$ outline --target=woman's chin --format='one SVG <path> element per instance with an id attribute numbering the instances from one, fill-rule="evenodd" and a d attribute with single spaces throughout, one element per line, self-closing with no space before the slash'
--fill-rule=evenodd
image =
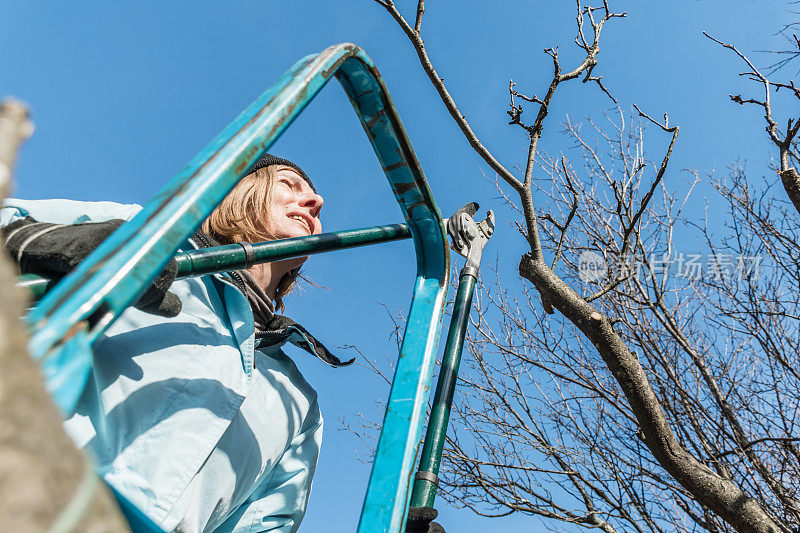
<path id="1" fill-rule="evenodd" d="M 297 230 L 299 231 L 284 232 L 281 236 L 277 237 L 278 240 L 283 239 L 305 237 L 310 235 L 307 230 Z"/>
<path id="2" fill-rule="evenodd" d="M 288 259 L 279 262 L 284 269 L 288 270 L 292 270 L 301 267 L 305 263 L 309 256 L 300 257 Z"/>

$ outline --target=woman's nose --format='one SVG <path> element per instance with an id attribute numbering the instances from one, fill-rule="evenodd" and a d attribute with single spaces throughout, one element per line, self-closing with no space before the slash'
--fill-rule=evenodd
<path id="1" fill-rule="evenodd" d="M 304 207 L 309 209 L 312 216 L 317 217 L 323 205 L 324 201 L 323 197 L 313 192 L 307 193 L 300 202 L 300 206 Z"/>

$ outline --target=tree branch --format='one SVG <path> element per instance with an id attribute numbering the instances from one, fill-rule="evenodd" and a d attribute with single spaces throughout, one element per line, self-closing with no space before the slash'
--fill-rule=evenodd
<path id="1" fill-rule="evenodd" d="M 729 95 L 732 101 L 741 105 L 748 103 L 758 105 L 764 109 L 764 118 L 767 124 L 766 129 L 770 139 L 779 149 L 780 168 L 779 173 L 786 192 L 798 213 L 800 213 L 800 177 L 795 169 L 790 163 L 790 157 L 797 157 L 792 155 L 792 147 L 800 128 L 800 117 L 793 120 L 788 118 L 785 134 L 781 134 L 776 121 L 773 117 L 773 111 L 771 97 L 771 85 L 775 87 L 776 91 L 782 88 L 791 90 L 796 98 L 800 99 L 800 90 L 793 82 L 772 84 L 769 79 L 756 68 L 750 60 L 733 45 L 716 39 L 704 31 L 704 35 L 714 42 L 733 52 L 746 63 L 750 71 L 743 74 L 764 85 L 764 100 L 744 98 L 740 95 Z"/>
<path id="2" fill-rule="evenodd" d="M 623 245 L 622 245 L 620 254 L 623 258 L 629 248 L 629 240 L 631 233 L 638 223 L 648 204 L 655 190 L 662 179 L 667 169 L 670 157 L 679 133 L 679 126 L 669 127 L 667 114 L 664 115 L 665 120 L 664 124 L 659 123 L 643 112 L 634 103 L 634 107 L 638 112 L 640 116 L 657 125 L 666 132 L 670 132 L 673 134 L 669 145 L 656 176 L 649 190 L 645 195 L 641 203 L 639 208 L 632 218 L 630 223 L 625 229 L 623 236 Z"/>
<path id="3" fill-rule="evenodd" d="M 451 116 L 467 139 L 470 145 L 487 164 L 507 183 L 518 191 L 522 189 L 522 183 L 496 159 L 481 142 L 466 120 L 466 116 L 461 112 L 444 84 L 443 80 L 436 71 L 429 57 L 420 33 L 410 26 L 397 9 L 393 3 L 389 2 L 384 3 L 379 0 L 374 0 L 385 8 L 407 35 L 417 54 L 421 65 L 440 97 Z"/>
<path id="4" fill-rule="evenodd" d="M 418 1 L 414 31 L 418 36 L 421 31 L 421 24 L 425 9 L 425 0 L 420 0 Z"/>

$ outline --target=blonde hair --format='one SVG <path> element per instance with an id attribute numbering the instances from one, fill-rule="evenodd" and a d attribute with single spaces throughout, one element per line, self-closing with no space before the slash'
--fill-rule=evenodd
<path id="1" fill-rule="evenodd" d="M 258 169 L 242 178 L 202 224 L 201 229 L 221 244 L 232 244 L 240 242 L 259 242 L 269 240 L 275 240 L 276 236 L 269 229 L 270 216 L 269 207 L 276 172 L 287 167 L 280 165 L 272 165 Z M 277 309 L 283 311 L 285 307 L 282 299 L 295 287 L 300 267 L 289 271 L 280 281 L 276 290 L 275 304 Z"/>

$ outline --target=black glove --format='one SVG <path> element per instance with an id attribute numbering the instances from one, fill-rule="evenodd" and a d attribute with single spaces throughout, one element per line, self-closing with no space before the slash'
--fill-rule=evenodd
<path id="1" fill-rule="evenodd" d="M 12 258 L 19 266 L 21 273 L 33 273 L 58 280 L 71 271 L 109 236 L 125 222 L 117 219 L 104 222 L 67 225 L 41 223 L 30 217 L 26 217 L 3 228 L 5 246 Z M 177 274 L 177 263 L 173 258 L 160 275 L 140 298 L 134 306 L 143 311 L 167 317 L 175 317 L 181 311 L 181 302 L 176 295 L 168 291 Z"/>
<path id="2" fill-rule="evenodd" d="M 433 521 L 438 515 L 438 511 L 431 507 L 410 507 L 406 524 L 406 533 L 446 533 L 441 525 Z"/>
<path id="3" fill-rule="evenodd" d="M 464 212 L 472 218 L 476 214 L 479 208 L 479 204 L 475 202 L 470 202 L 459 209 L 447 220 L 447 231 L 452 240 L 451 248 L 462 255 L 466 255 L 467 251 L 467 244 L 469 241 L 468 237 L 464 234 L 465 230 L 462 223 L 461 216 Z"/>

